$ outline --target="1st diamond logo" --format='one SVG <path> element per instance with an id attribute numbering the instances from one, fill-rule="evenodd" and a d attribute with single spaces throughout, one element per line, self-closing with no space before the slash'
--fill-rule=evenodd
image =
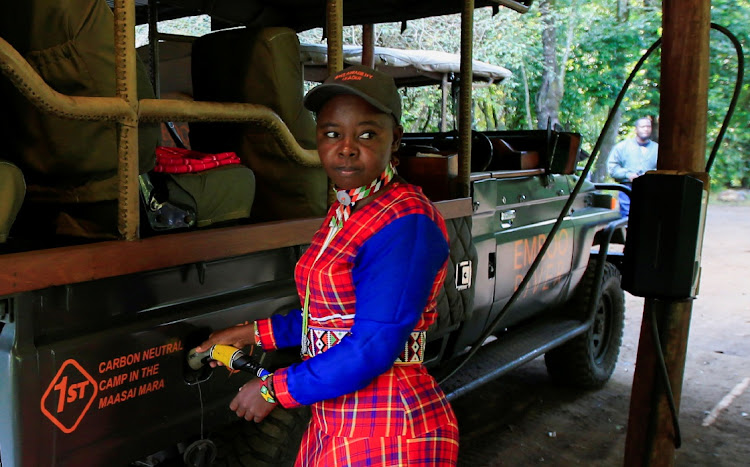
<path id="1" fill-rule="evenodd" d="M 62 365 L 41 399 L 41 411 L 57 426 L 65 433 L 74 432 L 95 399 L 98 392 L 96 381 L 73 359 L 68 359 Z"/>

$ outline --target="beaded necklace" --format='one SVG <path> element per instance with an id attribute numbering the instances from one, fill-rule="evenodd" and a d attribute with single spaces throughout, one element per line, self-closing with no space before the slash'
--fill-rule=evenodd
<path id="1" fill-rule="evenodd" d="M 348 190 L 343 190 L 336 189 L 336 197 L 340 204 L 336 210 L 335 221 L 332 217 L 331 228 L 335 223 L 340 230 L 343 224 L 350 216 L 352 210 L 357 202 L 377 192 L 394 178 L 396 171 L 390 161 L 380 176 L 367 185 Z"/>

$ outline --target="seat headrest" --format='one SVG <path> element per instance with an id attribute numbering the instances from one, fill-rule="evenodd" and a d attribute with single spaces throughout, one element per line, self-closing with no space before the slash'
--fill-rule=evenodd
<path id="1" fill-rule="evenodd" d="M 299 49 L 299 41 L 293 29 L 274 27 L 270 28 L 250 29 L 243 28 L 218 31 L 201 37 L 193 43 L 192 64 L 194 99 L 224 102 L 243 102 L 267 106 L 279 115 L 302 147 L 310 149 L 315 147 L 315 124 L 312 115 L 303 106 L 304 81 Z"/>

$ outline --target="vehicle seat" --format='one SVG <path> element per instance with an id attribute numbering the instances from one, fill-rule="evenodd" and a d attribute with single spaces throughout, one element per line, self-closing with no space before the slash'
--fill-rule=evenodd
<path id="1" fill-rule="evenodd" d="M 24 233 L 44 236 L 58 234 L 87 237 L 113 237 L 117 235 L 116 215 L 118 186 L 117 172 L 117 128 L 115 122 L 69 120 L 40 111 L 15 89 L 3 75 L 0 79 L 0 96 L 5 105 L 0 110 L 0 135 L 7 146 L 7 158 L 21 169 L 28 183 L 26 200 L 17 222 L 17 227 L 24 227 Z M 60 93 L 75 96 L 113 96 L 115 92 L 113 22 L 113 13 L 103 0 L 37 0 L 28 2 L 4 3 L 0 21 L 0 33 L 29 63 L 46 83 Z M 154 151 L 158 128 L 154 125 L 143 125 L 139 130 L 139 169 L 143 173 L 154 166 Z M 138 94 L 142 97 L 152 96 L 145 73 L 138 73 Z M 101 216 L 108 210 L 115 214 L 105 219 Z"/>
<path id="2" fill-rule="evenodd" d="M 455 189 L 455 183 L 458 173 L 458 158 L 455 150 L 442 151 L 432 146 L 423 145 L 405 144 L 393 155 L 397 162 L 397 171 L 407 182 L 420 186 L 427 197 L 433 201 L 439 201 L 449 199 L 453 196 Z"/>
<path id="3" fill-rule="evenodd" d="M 487 170 L 522 170 L 535 169 L 540 167 L 540 159 L 538 151 L 517 150 L 512 147 L 508 142 L 501 138 L 493 137 L 491 141 L 493 149 L 493 158 Z"/>
<path id="4" fill-rule="evenodd" d="M 268 107 L 279 115 L 299 144 L 306 149 L 315 149 L 315 124 L 312 114 L 303 107 L 303 77 L 297 34 L 291 29 L 274 27 L 258 29 L 235 29 L 214 32 L 197 39 L 193 44 L 192 61 L 193 91 L 195 100 L 250 103 Z M 327 209 L 328 180 L 322 167 L 306 167 L 290 159 L 281 149 L 267 130 L 251 124 L 222 124 L 202 123 L 190 123 L 190 139 L 194 150 L 213 153 L 235 151 L 246 166 L 252 169 L 256 178 L 256 196 L 259 201 L 253 208 L 251 219 L 256 222 L 295 218 L 324 216 Z"/>
<path id="5" fill-rule="evenodd" d="M 0 135 L 9 147 L 8 159 L 21 169 L 28 182 L 26 201 L 18 217 L 17 226 L 23 233 L 45 240 L 55 235 L 90 238 L 114 238 L 118 237 L 117 220 L 118 181 L 117 124 L 113 122 L 68 120 L 44 113 L 32 105 L 4 77 L 0 77 L 0 98 L 9 105 L 0 110 Z M 47 84 L 59 92 L 73 96 L 115 96 L 115 76 L 114 19 L 112 11 L 104 0 L 36 0 L 32 2 L 17 2 L 4 6 L 0 21 L 0 35 L 21 53 Z M 197 175 L 187 176 L 191 182 L 177 185 L 186 190 L 193 186 L 200 187 L 194 195 L 198 225 L 206 225 L 242 213 L 247 217 L 250 208 L 235 209 L 233 191 L 222 190 L 213 198 L 208 200 L 209 209 L 201 209 L 201 200 L 214 194 L 205 189 L 208 184 L 218 190 L 227 184 L 219 182 L 193 183 L 196 178 L 217 177 L 207 171 Z M 154 167 L 159 128 L 157 124 L 140 124 L 138 137 L 139 173 L 143 175 Z M 138 98 L 155 98 L 145 66 L 138 59 L 137 90 Z M 250 171 L 238 165 L 236 171 L 243 171 L 244 175 L 235 177 L 233 181 L 243 180 L 251 186 L 243 191 L 239 201 L 243 206 L 252 202 L 253 180 Z M 222 212 L 216 215 L 217 199 L 221 201 Z"/>
<path id="6" fill-rule="evenodd" d="M 22 204 L 24 197 L 26 188 L 24 179 L 20 170 L 12 164 L 4 160 L 0 160 L 0 243 L 6 242 L 11 227 Z"/>
<path id="7" fill-rule="evenodd" d="M 161 200 L 167 200 L 170 205 L 166 205 L 157 212 L 149 209 L 151 203 L 144 198 L 150 225 L 154 230 L 167 230 L 173 222 L 179 224 L 179 215 L 185 212 L 189 217 L 191 213 L 196 213 L 195 226 L 202 227 L 221 222 L 249 218 L 255 195 L 255 178 L 253 172 L 247 166 L 238 164 L 224 166 L 201 172 L 179 174 L 149 173 L 148 178 L 141 176 L 142 195 L 150 183 L 154 186 L 153 190 Z M 159 44 L 159 69 L 161 98 L 192 101 L 193 97 L 190 69 L 192 43 L 163 41 Z M 182 147 L 191 149 L 187 122 L 162 122 L 158 145 L 168 147 Z M 147 64 L 149 56 L 149 45 L 137 49 L 139 57 Z M 165 202 L 157 200 L 158 205 Z"/>

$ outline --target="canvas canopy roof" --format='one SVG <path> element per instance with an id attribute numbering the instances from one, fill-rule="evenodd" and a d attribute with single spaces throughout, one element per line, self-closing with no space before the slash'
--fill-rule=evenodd
<path id="1" fill-rule="evenodd" d="M 164 20 L 193 15 L 206 14 L 219 21 L 225 22 L 227 26 L 236 25 L 245 25 L 249 27 L 284 26 L 290 27 L 298 31 L 324 26 L 326 19 L 326 2 L 320 0 L 159 0 L 159 20 Z M 460 13 L 464 2 L 453 0 L 382 0 L 375 2 L 371 0 L 343 0 L 343 25 L 374 24 L 388 22 L 399 22 L 426 17 Z M 533 0 L 475 0 L 475 8 L 505 6 L 521 12 L 526 12 Z M 148 0 L 136 0 L 136 14 L 138 24 L 148 23 Z M 113 0 L 108 0 L 111 6 Z"/>
<path id="2" fill-rule="evenodd" d="M 445 74 L 447 82 L 454 82 L 458 76 L 460 60 L 460 55 L 436 51 L 420 51 L 375 47 L 374 52 L 375 63 L 378 69 L 392 76 L 399 87 L 412 87 L 441 84 Z M 191 56 L 191 43 L 182 41 L 166 41 L 160 43 L 160 61 L 161 91 L 168 93 L 180 93 L 192 97 L 192 86 L 189 73 Z M 325 45 L 311 44 L 302 44 L 300 50 L 300 59 L 304 67 L 305 79 L 309 81 L 322 82 L 328 75 L 326 62 L 327 52 Z M 510 71 L 500 66 L 473 60 L 473 78 L 475 83 L 488 84 L 496 84 L 513 75 Z M 360 64 L 362 57 L 362 46 L 344 46 L 344 62 L 349 65 Z M 148 60 L 148 46 L 144 46 L 137 49 L 144 62 Z"/>
<path id="3" fill-rule="evenodd" d="M 444 75 L 447 75 L 448 81 L 453 81 L 460 70 L 460 55 L 437 51 L 407 50 L 379 47 L 374 47 L 374 54 L 375 66 L 380 70 L 394 77 L 397 86 L 421 86 L 441 83 Z M 309 44 L 301 44 L 301 60 L 305 68 L 305 80 L 322 82 L 327 76 L 327 50 L 325 45 Z M 505 68 L 473 59 L 473 81 L 489 84 L 496 84 L 513 74 Z M 344 64 L 349 65 L 362 64 L 362 46 L 344 46 L 343 53 Z"/>

